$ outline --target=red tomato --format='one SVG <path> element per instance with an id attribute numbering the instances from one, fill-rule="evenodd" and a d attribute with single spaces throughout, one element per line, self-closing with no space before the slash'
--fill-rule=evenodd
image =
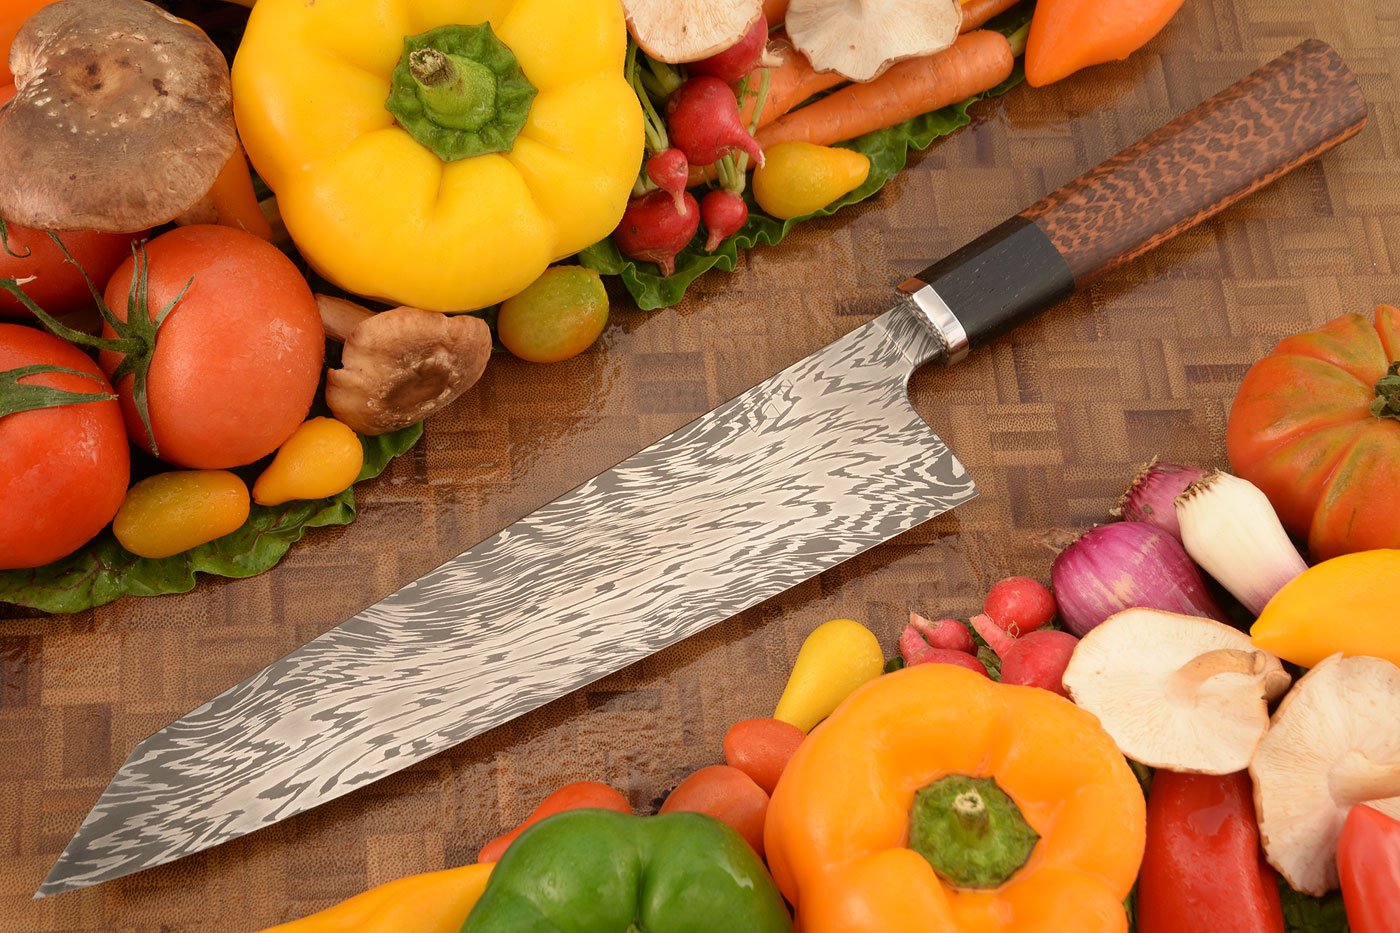
<path id="1" fill-rule="evenodd" d="M 90 306 L 94 301 L 79 268 L 65 261 L 63 253 L 47 234 L 28 228 L 7 223 L 9 252 L 0 247 L 0 277 L 21 280 L 21 289 L 48 314 L 60 315 Z M 100 290 L 123 260 L 130 257 L 132 240 L 144 237 L 145 233 L 115 234 L 76 231 L 59 234 L 64 244 Z M 0 291 L 0 317 L 33 320 L 31 313 L 11 293 Z"/>
<path id="2" fill-rule="evenodd" d="M 34 568 L 65 556 L 85 544 L 113 518 L 125 495 L 129 477 L 129 450 L 119 407 L 115 399 L 18 412 L 0 418 L 0 569 Z M 0 323 L 0 373 L 35 364 L 55 365 L 94 374 L 95 379 L 60 373 L 37 374 L 22 379 L 20 385 L 39 385 L 87 394 L 113 391 L 95 363 L 80 350 L 54 336 L 27 326 Z"/>
<path id="3" fill-rule="evenodd" d="M 191 283 L 158 331 L 147 384 L 149 414 L 160 458 L 179 466 L 216 470 L 249 463 L 274 451 L 306 419 L 323 367 L 324 333 L 313 295 L 295 265 L 273 245 L 251 234 L 226 226 L 202 225 L 177 228 L 149 242 L 148 314 L 153 319 Z M 129 258 L 115 273 L 106 288 L 106 300 L 119 319 L 126 320 L 128 293 L 135 263 Z M 125 376 L 117 384 L 129 437 L 149 451 L 149 440 L 131 396 L 133 377 Z M 106 350 L 99 356 L 103 369 L 111 375 L 123 356 Z"/>

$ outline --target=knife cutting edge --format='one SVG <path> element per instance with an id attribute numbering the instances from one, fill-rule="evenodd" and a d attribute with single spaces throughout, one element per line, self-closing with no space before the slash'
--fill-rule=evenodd
<path id="1" fill-rule="evenodd" d="M 1052 306 L 1091 279 L 1142 254 L 1358 132 L 1366 119 L 1366 101 L 1339 56 L 1323 42 L 1308 40 L 904 283 L 890 310 L 478 544 L 141 741 L 122 765 L 35 895 L 40 897 L 110 880 L 200 851 L 343 795 L 564 695 L 800 583 L 975 496 L 975 486 L 961 464 L 911 407 L 906 384 L 916 368 L 937 358 L 955 364 L 965 353 Z"/>

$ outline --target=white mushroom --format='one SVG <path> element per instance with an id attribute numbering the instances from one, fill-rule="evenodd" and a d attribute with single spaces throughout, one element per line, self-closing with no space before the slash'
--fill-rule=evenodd
<path id="1" fill-rule="evenodd" d="M 890 65 L 902 60 L 931 54 L 950 47 L 956 40 L 962 23 L 962 5 L 956 0 L 791 0 L 785 18 L 785 27 L 795 47 L 805 54 L 816 71 L 837 73 L 853 81 L 866 82 L 875 79 Z"/>
<path id="2" fill-rule="evenodd" d="M 654 59 L 669 63 L 697 61 L 719 53 L 740 42 L 762 13 L 762 0 L 631 0 L 621 0 L 629 30 L 640 48 Z"/>
<path id="3" fill-rule="evenodd" d="M 15 76 L 17 97 L 0 111 L 0 216 L 22 225 L 49 230 L 137 231 L 172 220 L 204 196 L 236 148 L 228 65 L 219 49 L 199 30 L 144 0 L 67 0 L 42 8 L 26 21 L 14 39 L 9 61 Z"/>
<path id="4" fill-rule="evenodd" d="M 1380 658 L 1332 656 L 1318 663 L 1297 684 L 1280 705 L 1250 767 L 1262 842 L 1268 860 L 1295 889 L 1318 897 L 1340 885 L 1336 859 L 1337 841 L 1350 807 L 1361 802 L 1400 820 L 1400 668 Z"/>
<path id="5" fill-rule="evenodd" d="M 1285 692 L 1291 679 L 1275 656 L 1251 647 L 1248 635 L 1217 621 L 1137 607 L 1117 613 L 1090 631 L 1078 644 L 1062 679 L 1075 703 L 1094 713 L 1125 755 L 1147 765 L 1188 773 L 1227 774 L 1245 769 L 1268 726 L 1268 702 Z"/>

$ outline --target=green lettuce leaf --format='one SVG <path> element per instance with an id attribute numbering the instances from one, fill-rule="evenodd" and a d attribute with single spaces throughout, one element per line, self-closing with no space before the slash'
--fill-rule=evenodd
<path id="1" fill-rule="evenodd" d="M 1349 933 L 1350 929 L 1341 892 L 1336 890 L 1321 898 L 1314 897 L 1294 891 L 1287 883 L 1279 878 L 1279 887 L 1286 929 L 1290 933 Z"/>
<path id="2" fill-rule="evenodd" d="M 653 262 L 636 263 L 622 254 L 610 237 L 580 252 L 579 261 L 603 274 L 618 275 L 641 310 L 651 310 L 677 304 L 695 278 L 712 268 L 733 272 L 737 265 L 739 251 L 760 244 L 777 245 L 795 225 L 813 218 L 831 215 L 842 208 L 873 196 L 906 165 L 909 149 L 923 149 L 971 122 L 967 110 L 977 101 L 1003 94 L 1023 81 L 1024 73 L 1019 60 L 1011 77 L 997 87 L 955 105 L 915 117 L 897 125 L 837 145 L 864 153 L 872 161 L 868 177 L 861 186 L 814 213 L 783 221 L 765 215 L 754 202 L 750 188 L 743 193 L 749 208 L 748 221 L 711 254 L 702 250 L 706 235 L 703 230 L 676 257 L 674 274 L 663 277 Z M 1022 23 L 1013 21 L 1001 28 L 1013 31 Z"/>
<path id="3" fill-rule="evenodd" d="M 71 556 L 36 569 L 0 571 L 0 601 L 54 613 L 72 613 L 104 604 L 126 595 L 145 596 L 184 592 L 194 587 L 196 572 L 228 577 L 246 577 L 265 572 L 278 563 L 289 548 L 311 528 L 351 523 L 355 517 L 353 486 L 336 496 L 317 500 L 302 500 L 271 507 L 252 504 L 247 522 L 233 533 L 177 555 L 162 559 L 139 558 L 120 546 L 109 528 Z M 366 458 L 356 482 L 378 476 L 393 458 L 409 450 L 423 433 L 421 423 L 389 434 L 361 438 Z M 259 471 L 251 467 L 234 470 L 250 482 Z"/>

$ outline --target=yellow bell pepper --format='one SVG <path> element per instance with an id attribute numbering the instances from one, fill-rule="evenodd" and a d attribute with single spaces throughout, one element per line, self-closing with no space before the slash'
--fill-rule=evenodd
<path id="1" fill-rule="evenodd" d="M 282 217 L 299 250 L 321 275 L 347 290 L 391 303 L 442 311 L 470 310 L 494 304 L 524 289 L 553 262 L 604 238 L 621 218 L 642 159 L 643 140 L 640 104 L 623 76 L 626 36 L 622 8 L 614 0 L 263 0 L 253 10 L 233 67 L 234 109 L 241 138 L 258 173 L 276 194 Z"/>
<path id="2" fill-rule="evenodd" d="M 457 933 L 484 890 L 494 864 L 486 863 L 421 874 L 396 880 L 372 889 L 318 913 L 267 929 L 263 933 L 410 933 Z"/>
<path id="3" fill-rule="evenodd" d="M 1333 653 L 1373 656 L 1400 665 L 1400 626 L 1397 622 L 1397 609 L 1400 605 L 1400 549 L 1379 549 L 1346 554 L 1315 565 L 1285 584 L 1269 601 L 1250 630 L 1252 645 L 1298 665 L 1311 668 Z"/>
<path id="4" fill-rule="evenodd" d="M 803 933 L 1065 933 L 1105 933 L 1128 929 L 1122 902 L 1134 884 L 1145 846 L 1145 800 L 1127 762 L 1093 715 L 1047 690 L 995 683 L 971 671 L 945 664 L 924 664 L 883 676 L 854 692 L 797 750 L 774 791 L 765 823 L 765 846 L 771 871 L 783 895 L 795 905 Z"/>

